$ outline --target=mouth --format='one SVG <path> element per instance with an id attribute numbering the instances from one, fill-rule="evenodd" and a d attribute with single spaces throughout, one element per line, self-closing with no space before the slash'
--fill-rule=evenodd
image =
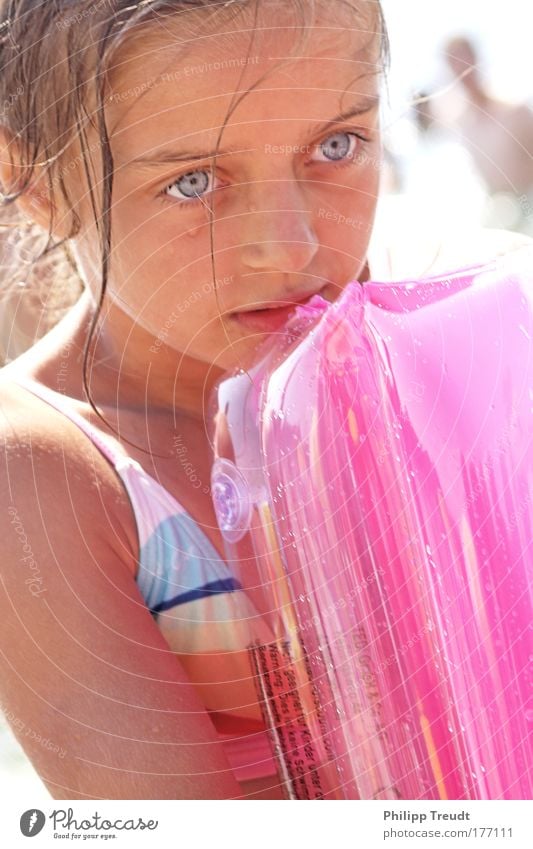
<path id="1" fill-rule="evenodd" d="M 258 332 L 271 332 L 276 330 L 283 326 L 298 306 L 304 305 L 321 292 L 313 292 L 301 298 L 295 298 L 289 301 L 283 301 L 271 302 L 263 304 L 261 308 L 242 311 L 231 313 L 230 317 L 244 328 Z"/>

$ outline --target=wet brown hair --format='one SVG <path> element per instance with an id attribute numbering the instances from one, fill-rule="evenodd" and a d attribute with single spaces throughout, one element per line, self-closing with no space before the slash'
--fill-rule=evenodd
<path id="1" fill-rule="evenodd" d="M 52 212 L 48 240 L 32 264 L 41 266 L 53 255 L 61 254 L 78 295 L 80 290 L 76 267 L 68 251 L 68 240 L 79 232 L 80 221 L 68 194 L 65 178 L 70 166 L 65 160 L 65 152 L 75 137 L 81 148 L 82 166 L 88 181 L 90 199 L 101 247 L 101 289 L 85 347 L 83 362 L 83 387 L 91 407 L 101 417 L 91 398 L 87 378 L 88 353 L 106 292 L 111 244 L 111 215 L 113 184 L 113 159 L 104 111 L 109 75 L 119 48 L 136 35 L 148 33 L 147 26 L 165 25 L 170 16 L 192 11 L 207 15 L 211 27 L 215 15 L 237 16 L 250 7 L 255 8 L 255 25 L 262 0 L 136 0 L 0 0 L 0 124 L 16 144 L 19 167 L 18 185 L 3 188 L 1 207 L 5 219 L 11 213 L 12 223 L 20 225 L 23 220 L 12 216 L 13 205 L 32 183 L 37 167 L 42 169 Z M 387 31 L 379 0 L 335 0 L 358 15 L 364 10 L 372 13 L 373 26 L 369 38 L 380 37 L 379 72 L 387 70 L 390 59 Z M 59 242 L 52 237 L 54 199 L 59 193 L 72 215 L 70 233 Z M 88 121 L 98 131 L 102 186 L 94 187 L 90 171 L 90 153 L 87 132 Z M 282 6 L 301 15 L 303 41 L 307 31 L 306 21 L 313 18 L 318 0 L 288 0 Z"/>

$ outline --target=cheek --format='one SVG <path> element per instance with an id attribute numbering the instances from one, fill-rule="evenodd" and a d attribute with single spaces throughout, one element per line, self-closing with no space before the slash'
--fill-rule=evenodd
<path id="1" fill-rule="evenodd" d="M 189 279 L 197 280 L 205 276 L 210 266 L 210 246 L 209 223 L 201 213 L 177 209 L 160 201 L 133 203 L 133 199 L 129 206 L 126 200 L 113 205 L 113 238 L 116 252 L 120 255 L 123 267 L 134 273 L 138 270 L 141 275 L 156 275 L 160 282 L 171 277 L 176 283 L 182 274 Z"/>
<path id="2" fill-rule="evenodd" d="M 319 209 L 317 215 L 317 224 L 319 239 L 323 246 L 335 253 L 335 263 L 340 267 L 351 268 L 354 262 L 365 256 L 372 233 L 379 191 L 379 172 L 372 168 L 354 187 L 338 190 L 325 207 Z"/>
<path id="3" fill-rule="evenodd" d="M 115 273 L 121 277 L 125 285 L 147 278 L 155 282 L 164 289 L 169 285 L 177 289 L 181 288 L 181 277 L 186 276 L 189 280 L 197 278 L 202 266 L 202 258 L 209 249 L 209 240 L 200 227 L 196 227 L 187 232 L 180 231 L 167 220 L 162 213 L 152 213 L 152 217 L 137 217 L 122 215 L 116 214 L 113 226 L 113 254 L 115 258 Z"/>
<path id="4" fill-rule="evenodd" d="M 361 175 L 356 186 L 338 190 L 328 200 L 328 204 L 318 211 L 316 222 L 317 237 L 327 257 L 325 268 L 330 284 L 325 295 L 326 299 L 336 300 L 345 285 L 358 278 L 364 268 L 373 227 L 379 190 L 379 169 L 371 168 Z"/>

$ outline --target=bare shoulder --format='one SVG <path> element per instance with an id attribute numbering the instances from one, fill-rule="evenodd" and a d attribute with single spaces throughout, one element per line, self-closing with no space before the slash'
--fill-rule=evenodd
<path id="1" fill-rule="evenodd" d="M 4 378 L 0 371 L 0 434 L 3 450 L 2 501 L 18 499 L 19 505 L 30 504 L 41 513 L 45 529 L 61 531 L 55 538 L 69 544 L 69 534 L 65 534 L 65 523 L 68 517 L 71 537 L 79 536 L 85 529 L 92 545 L 113 553 L 134 575 L 136 568 L 136 533 L 129 499 L 120 480 L 109 462 L 78 427 L 65 416 L 14 382 Z"/>

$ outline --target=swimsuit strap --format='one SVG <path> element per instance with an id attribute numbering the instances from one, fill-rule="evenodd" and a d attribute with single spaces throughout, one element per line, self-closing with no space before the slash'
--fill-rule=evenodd
<path id="1" fill-rule="evenodd" d="M 22 386 L 61 412 L 76 424 L 102 452 L 116 469 L 134 462 L 126 453 L 115 438 L 102 434 L 95 426 L 91 424 L 74 410 L 64 395 L 49 388 L 28 377 L 17 377 L 16 379 L 10 378 L 12 382 Z"/>

